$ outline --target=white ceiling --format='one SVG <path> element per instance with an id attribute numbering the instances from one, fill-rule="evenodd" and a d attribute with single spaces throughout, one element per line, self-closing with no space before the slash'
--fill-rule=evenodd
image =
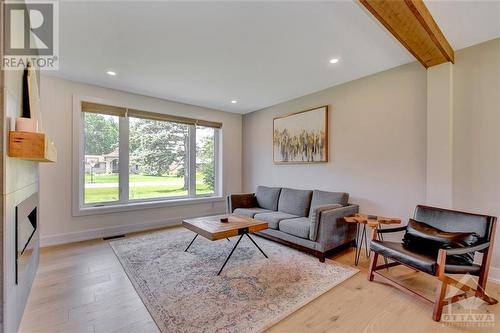
<path id="1" fill-rule="evenodd" d="M 448 41 L 455 50 L 457 50 L 486 41 L 500 37 L 500 0 L 489 0 L 485 1 L 477 0 L 460 0 L 456 1 L 444 0 L 425 0 L 425 3 Z"/>
<path id="2" fill-rule="evenodd" d="M 415 60 L 384 28 L 359 5 L 353 1 L 299 2 L 222 2 L 122 1 L 92 2 L 60 2 L 60 70 L 52 75 L 98 85 L 186 103 L 238 113 L 246 113 L 410 62 Z M 475 4 L 433 1 L 427 5 L 453 46 L 459 48 L 500 36 L 498 12 L 494 13 L 499 3 Z M 334 57 L 341 58 L 338 64 L 329 64 L 328 60 Z M 118 75 L 114 77 L 106 75 L 107 70 L 114 70 Z M 230 104 L 231 99 L 239 100 L 237 104 Z"/>

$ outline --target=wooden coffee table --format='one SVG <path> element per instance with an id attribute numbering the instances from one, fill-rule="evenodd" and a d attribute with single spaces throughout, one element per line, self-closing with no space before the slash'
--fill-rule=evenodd
<path id="1" fill-rule="evenodd" d="M 228 214 L 230 215 L 220 215 L 203 217 L 183 220 L 182 225 L 186 228 L 196 233 L 196 234 L 185 250 L 186 253 L 197 237 L 200 235 L 212 241 L 219 240 L 225 238 L 229 240 L 229 237 L 240 236 L 224 263 L 217 274 L 220 275 L 220 274 L 245 234 L 267 259 L 268 257 L 264 252 L 257 244 L 249 234 L 259 231 L 264 230 L 268 228 L 268 223 L 243 216 Z M 225 223 L 221 222 L 221 218 L 228 218 L 228 222 Z"/>

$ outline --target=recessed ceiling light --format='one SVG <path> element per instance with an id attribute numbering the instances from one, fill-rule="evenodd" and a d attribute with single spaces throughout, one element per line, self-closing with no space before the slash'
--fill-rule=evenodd
<path id="1" fill-rule="evenodd" d="M 236 100 L 231 100 L 231 103 L 234 104 L 238 103 L 238 101 Z"/>
<path id="2" fill-rule="evenodd" d="M 107 71 L 106 73 L 111 76 L 116 76 L 116 72 L 112 71 Z"/>
<path id="3" fill-rule="evenodd" d="M 339 59 L 337 58 L 333 58 L 329 60 L 329 63 L 334 64 L 339 62 Z"/>

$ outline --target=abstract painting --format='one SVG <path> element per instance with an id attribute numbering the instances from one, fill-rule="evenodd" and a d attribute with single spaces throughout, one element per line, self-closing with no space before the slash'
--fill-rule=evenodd
<path id="1" fill-rule="evenodd" d="M 274 163 L 283 164 L 328 162 L 328 106 L 322 106 L 317 108 L 307 110 L 277 117 L 273 119 L 273 159 Z"/>

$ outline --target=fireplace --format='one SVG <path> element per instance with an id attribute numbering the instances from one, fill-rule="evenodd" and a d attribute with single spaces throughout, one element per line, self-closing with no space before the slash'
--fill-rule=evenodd
<path id="1" fill-rule="evenodd" d="M 29 197 L 18 205 L 17 204 L 15 212 L 16 216 L 16 285 L 19 281 L 29 264 L 32 257 L 34 248 L 38 239 L 38 193 L 34 193 Z"/>

